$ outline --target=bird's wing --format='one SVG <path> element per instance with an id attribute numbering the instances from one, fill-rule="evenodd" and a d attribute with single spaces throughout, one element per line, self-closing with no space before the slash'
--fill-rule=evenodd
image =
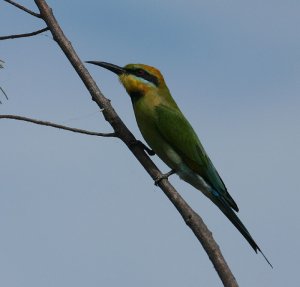
<path id="1" fill-rule="evenodd" d="M 156 116 L 157 114 L 156 123 L 157 127 L 160 133 L 164 138 L 176 151 L 183 158 L 185 162 L 193 171 L 197 173 L 216 191 L 221 195 L 234 210 L 238 211 L 237 205 L 227 191 L 226 187 L 205 151 L 196 134 L 192 127 L 181 112 L 182 111 L 163 105 L 156 106 Z"/>

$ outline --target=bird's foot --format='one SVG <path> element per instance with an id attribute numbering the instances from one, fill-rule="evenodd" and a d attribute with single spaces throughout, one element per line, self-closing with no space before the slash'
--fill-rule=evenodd
<path id="1" fill-rule="evenodd" d="M 154 184 L 157 186 L 159 182 L 163 179 L 168 179 L 168 177 L 177 172 L 173 169 L 167 173 L 163 174 L 162 175 L 157 177 L 154 181 Z"/>
<path id="2" fill-rule="evenodd" d="M 136 140 L 130 144 L 133 145 L 137 145 L 139 146 L 146 151 L 149 156 L 154 156 L 155 154 L 155 152 L 151 149 L 148 147 L 143 143 L 139 140 Z"/>

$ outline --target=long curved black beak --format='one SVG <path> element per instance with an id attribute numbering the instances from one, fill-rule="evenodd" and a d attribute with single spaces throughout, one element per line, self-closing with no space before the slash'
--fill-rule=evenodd
<path id="1" fill-rule="evenodd" d="M 118 75 L 120 75 L 126 73 L 126 70 L 123 68 L 113 64 L 105 62 L 97 61 L 86 61 L 86 63 L 97 65 L 109 70 Z"/>

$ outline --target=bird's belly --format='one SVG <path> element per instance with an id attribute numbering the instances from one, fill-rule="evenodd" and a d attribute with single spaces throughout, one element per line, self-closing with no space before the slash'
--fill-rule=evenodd
<path id="1" fill-rule="evenodd" d="M 146 141 L 160 159 L 172 169 L 177 170 L 179 169 L 182 162 L 182 159 L 180 155 L 162 138 L 158 139 L 157 136 L 153 142 L 152 138 L 147 140 L 145 136 Z"/>
<path id="2" fill-rule="evenodd" d="M 207 196 L 209 197 L 211 190 L 211 188 L 200 175 L 196 173 L 188 167 L 181 157 L 171 146 L 167 146 L 165 151 L 163 155 L 159 155 L 157 152 L 157 155 L 166 163 L 167 163 L 170 168 L 174 169 L 180 178 L 190 184 L 194 187 L 202 192 Z"/>
<path id="3" fill-rule="evenodd" d="M 182 161 L 181 157 L 179 155 L 165 139 L 161 135 L 157 129 L 152 117 L 147 115 L 146 110 L 141 117 L 137 112 L 137 122 L 140 130 L 144 138 L 147 143 L 160 159 L 168 165 L 172 169 L 176 170 Z"/>
<path id="4" fill-rule="evenodd" d="M 199 190 L 207 196 L 210 197 L 211 188 L 200 175 L 196 173 L 192 170 L 183 162 L 182 162 L 179 169 L 178 169 L 177 173 L 180 178 L 190 184 L 194 187 Z"/>
<path id="5" fill-rule="evenodd" d="M 149 137 L 149 129 L 147 134 L 143 134 L 146 141 L 160 159 L 172 169 L 175 170 L 179 177 L 183 180 L 190 184 L 194 187 L 202 192 L 209 197 L 210 192 L 211 188 L 204 180 L 201 176 L 190 169 L 179 154 L 157 133 L 153 134 Z"/>

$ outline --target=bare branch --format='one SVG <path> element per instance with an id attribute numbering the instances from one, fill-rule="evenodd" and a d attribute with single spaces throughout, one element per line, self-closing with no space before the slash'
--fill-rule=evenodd
<path id="1" fill-rule="evenodd" d="M 1 86 L 0 89 L 8 101 L 8 96 L 7 95 Z M 1 103 L 1 102 L 0 101 L 0 103 Z"/>
<path id="2" fill-rule="evenodd" d="M 38 17 L 36 18 L 41 18 L 41 15 L 32 11 L 29 9 L 13 1 L 9 0 L 3 0 L 6 2 L 26 12 L 33 16 Z"/>
<path id="3" fill-rule="evenodd" d="M 40 125 L 48 126 L 56 128 L 70 131 L 83 134 L 96 136 L 107 137 L 117 137 L 115 133 L 103 133 L 90 131 L 76 128 L 73 128 L 66 126 L 54 123 L 51 122 L 38 120 L 26 117 L 14 115 L 0 115 L 0 119 L 12 119 L 16 120 L 29 122 Z"/>
<path id="4" fill-rule="evenodd" d="M 8 100 L 8 97 L 6 93 L 5 92 L 1 86 L 0 89 L 2 93 L 3 93 L 7 100 Z M 4 61 L 0 59 L 0 69 L 3 68 Z M 2 104 L 1 100 L 0 103 L 1 104 Z"/>
<path id="5" fill-rule="evenodd" d="M 34 36 L 49 30 L 49 28 L 47 27 L 42 29 L 29 33 L 20 34 L 4 36 L 0 36 L 0 40 L 14 39 L 19 38 L 29 37 Z"/>

